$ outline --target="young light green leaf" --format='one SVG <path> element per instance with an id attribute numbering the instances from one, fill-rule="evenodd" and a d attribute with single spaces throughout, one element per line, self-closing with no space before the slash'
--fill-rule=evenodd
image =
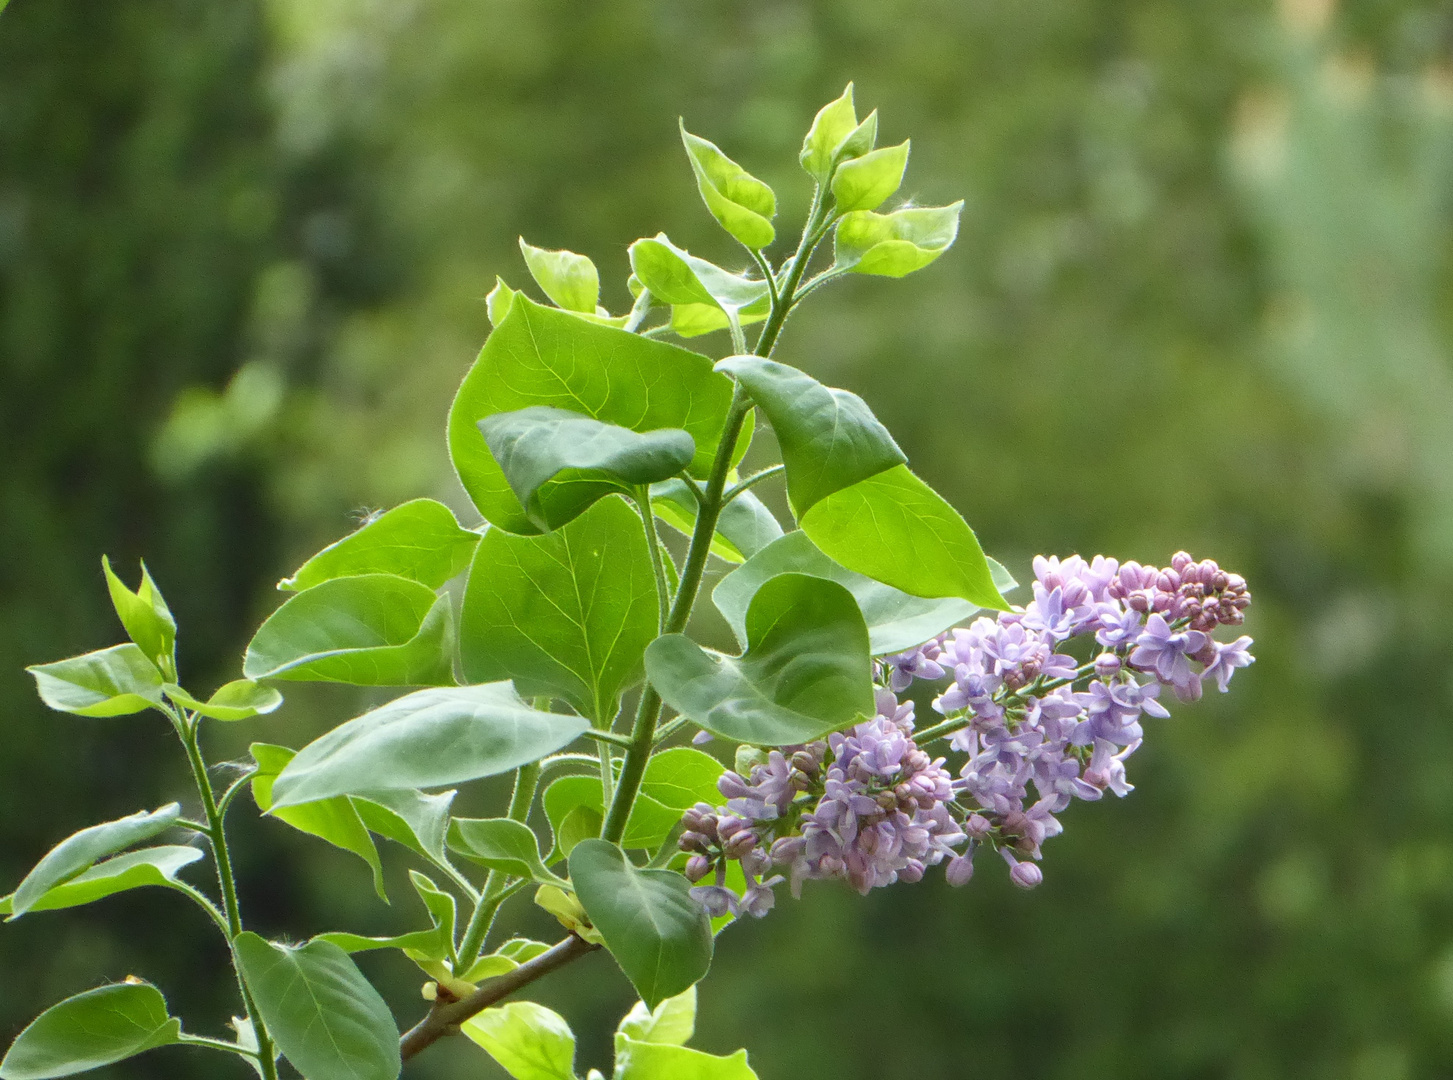
<path id="1" fill-rule="evenodd" d="M 176 677 L 175 652 L 176 622 L 143 561 L 141 565 L 141 582 L 136 593 L 127 588 L 112 570 L 108 557 L 102 556 L 103 569 L 114 608 L 129 637 L 169 680 Z"/>
<path id="2" fill-rule="evenodd" d="M 517 292 L 509 287 L 502 278 L 497 276 L 495 286 L 486 296 L 486 309 L 488 318 L 492 327 L 499 327 L 509 313 Z"/>
<path id="3" fill-rule="evenodd" d="M 51 709 L 91 717 L 109 717 L 131 714 L 162 704 L 163 675 L 138 645 L 128 643 L 48 664 L 31 666 L 25 669 L 35 677 L 39 696 Z"/>
<path id="4" fill-rule="evenodd" d="M 519 245 L 532 276 L 551 301 L 564 310 L 594 314 L 599 300 L 599 279 L 595 264 L 588 257 L 565 250 L 550 250 L 533 247 L 520 236 Z"/>
<path id="5" fill-rule="evenodd" d="M 491 524 L 515 533 L 537 533 L 477 428 L 477 422 L 487 416 L 537 405 L 565 408 L 638 432 L 680 427 L 692 436 L 697 450 L 690 471 L 704 478 L 710 469 L 733 393 L 730 380 L 711 371 L 711 361 L 701 355 L 615 328 L 593 324 L 571 314 L 537 305 L 520 295 L 506 320 L 492 333 L 454 400 L 449 419 L 449 445 L 453 464 L 476 507 Z"/>
<path id="6" fill-rule="evenodd" d="M 678 428 L 639 432 L 554 406 L 532 406 L 520 410 L 494 414 L 479 421 L 479 427 L 495 459 L 532 523 L 544 533 L 556 529 L 578 516 L 594 502 L 613 492 L 627 492 L 674 476 L 693 462 L 696 447 L 690 434 Z"/>
<path id="7" fill-rule="evenodd" d="M 327 580 L 290 598 L 263 623 L 248 646 L 242 667 L 247 678 L 339 682 L 361 685 L 446 685 L 452 683 L 453 623 L 449 596 L 438 596 L 425 584 L 390 574 L 368 574 Z"/>
<path id="8" fill-rule="evenodd" d="M 909 140 L 900 145 L 875 150 L 853 160 L 843 162 L 837 167 L 832 180 L 832 191 L 838 212 L 874 211 L 900 188 L 906 168 L 910 147 Z"/>
<path id="9" fill-rule="evenodd" d="M 641 792 L 665 806 L 681 812 L 703 801 L 715 804 L 722 799 L 717 789 L 717 781 L 724 771 L 724 767 L 715 757 L 690 747 L 677 747 L 658 752 L 650 758 L 642 779 Z"/>
<path id="10" fill-rule="evenodd" d="M 732 628 L 739 642 L 746 643 L 746 614 L 753 597 L 764 583 L 783 573 L 800 573 L 835 581 L 851 591 L 868 626 L 871 654 L 880 656 L 911 649 L 953 626 L 962 625 L 979 610 L 978 606 L 959 597 L 929 598 L 914 596 L 843 567 L 822 553 L 802 530 L 785 535 L 752 557 L 744 566 L 721 579 L 712 594 L 713 602 Z M 990 560 L 996 583 L 1006 589 L 1013 580 Z"/>
<path id="11" fill-rule="evenodd" d="M 350 797 L 364 824 L 373 832 L 399 843 L 436 864 L 443 860 L 449 814 L 456 792 L 452 790 L 433 795 L 429 795 L 415 789 L 371 790 Z"/>
<path id="12" fill-rule="evenodd" d="M 375 790 L 439 787 L 507 772 L 559 750 L 587 730 L 590 723 L 581 717 L 538 711 L 525 704 L 508 681 L 481 685 L 421 690 L 398 698 L 330 731 L 301 750 L 276 779 L 272 793 L 275 807 L 292 806 L 344 794 L 360 794 L 370 798 Z"/>
<path id="13" fill-rule="evenodd" d="M 643 1000 L 653 1009 L 663 999 L 679 994 L 706 974 L 712 958 L 712 934 L 704 908 L 689 896 L 688 880 L 674 871 L 637 869 L 617 846 L 595 838 L 578 843 L 569 857 L 570 878 L 584 911 Z"/>
<path id="14" fill-rule="evenodd" d="M 555 837 L 555 855 L 568 855 L 579 840 L 598 835 L 604 812 L 601 780 L 596 776 L 566 776 L 555 781 L 545 792 L 542 803 Z M 627 849 L 658 847 L 679 821 L 680 813 L 645 793 L 638 795 L 632 808 L 622 843 Z"/>
<path id="15" fill-rule="evenodd" d="M 388 903 L 381 862 L 372 836 L 348 796 L 336 796 L 328 799 L 276 809 L 271 815 L 299 830 L 359 856 L 372 869 L 374 888 L 380 898 Z M 266 814 L 273 809 L 272 790 L 277 777 L 295 756 L 295 752 L 286 747 L 254 742 L 249 750 L 258 767 L 250 781 L 252 795 L 259 810 Z"/>
<path id="16" fill-rule="evenodd" d="M 521 1001 L 486 1009 L 461 1024 L 460 1031 L 484 1049 L 516 1080 L 575 1080 L 574 1068 L 575 1038 L 567 1022 L 555 1012 L 533 1002 Z"/>
<path id="17" fill-rule="evenodd" d="M 53 886 L 30 904 L 28 913 L 76 907 L 125 891 L 146 886 L 174 886 L 178 871 L 205 856 L 197 847 L 168 845 L 142 849 L 120 855 L 95 864 L 91 868 L 61 884 Z M 0 915 L 11 916 L 13 897 L 0 897 Z"/>
<path id="18" fill-rule="evenodd" d="M 444 951 L 444 957 L 453 967 L 457 962 L 455 947 L 455 937 L 457 921 L 457 904 L 454 896 L 438 887 L 436 883 L 427 876 L 415 870 L 410 870 L 409 875 L 414 888 L 425 905 Z"/>
<path id="19" fill-rule="evenodd" d="M 452 895 L 439 889 L 428 877 L 415 871 L 410 871 L 411 881 L 429 913 L 432 928 L 390 937 L 371 937 L 344 932 L 330 932 L 318 935 L 314 940 L 328 941 L 350 954 L 387 948 L 397 948 L 418 959 L 451 963 L 455 962 L 454 941 L 457 915 L 456 902 Z"/>
<path id="20" fill-rule="evenodd" d="M 204 716 L 221 721 L 238 721 L 274 711 L 282 704 L 283 695 L 277 690 L 243 678 L 224 684 L 205 702 L 198 701 L 177 684 L 164 684 L 163 693 L 175 704 Z"/>
<path id="21" fill-rule="evenodd" d="M 182 1040 L 180 1020 L 169 1016 L 165 997 L 148 982 L 129 982 L 105 986 L 73 996 L 46 1010 L 21 1032 L 0 1063 L 0 1080 L 49 1080 L 106 1066 L 158 1047 L 177 1044 Z"/>
<path id="22" fill-rule="evenodd" d="M 828 388 L 797 368 L 755 356 L 734 356 L 717 363 L 717 369 L 735 376 L 766 415 L 777 436 L 786 470 L 789 500 L 799 517 L 818 501 L 838 490 L 906 462 L 907 458 L 861 397 L 845 390 Z"/>
<path id="23" fill-rule="evenodd" d="M 463 672 L 472 683 L 511 677 L 523 694 L 561 697 L 598 723 L 608 724 L 616 713 L 622 692 L 641 678 L 643 651 L 658 630 L 658 605 L 648 547 L 640 518 L 622 498 L 603 499 L 565 527 L 540 537 L 523 537 L 492 529 L 481 542 L 465 591 L 459 628 Z"/>
<path id="24" fill-rule="evenodd" d="M 740 563 L 783 535 L 782 527 L 763 502 L 750 490 L 740 494 L 721 511 L 711 546 L 711 553 L 727 562 Z M 694 531 L 698 503 L 682 479 L 674 478 L 651 486 L 650 492 L 653 510 L 660 520 L 689 537 Z"/>
<path id="25" fill-rule="evenodd" d="M 853 85 L 850 81 L 841 96 L 819 110 L 805 138 L 800 155 L 800 161 L 804 169 L 822 185 L 827 183 L 837 162 L 839 150 L 858 126 L 853 97 Z"/>
<path id="26" fill-rule="evenodd" d="M 615 1080 L 757 1080 L 757 1074 L 749 1067 L 747 1053 L 744 1049 L 728 1056 L 717 1056 L 685 1047 L 655 1042 L 641 1042 L 628 1038 L 618 1039 Z"/>
<path id="27" fill-rule="evenodd" d="M 515 877 L 531 879 L 542 883 L 565 884 L 546 868 L 541 858 L 537 839 L 533 831 L 524 823 L 507 818 L 487 819 L 455 819 L 451 824 L 448 835 L 449 847 L 474 862 Z"/>
<path id="28" fill-rule="evenodd" d="M 680 131 L 702 198 L 710 212 L 724 229 L 746 247 L 753 249 L 765 248 L 773 242 L 776 234 L 770 220 L 775 216 L 775 196 L 770 187 L 747 172 L 712 143 L 687 132 L 682 121 Z"/>
<path id="29" fill-rule="evenodd" d="M 847 214 L 839 221 L 835 236 L 836 266 L 854 273 L 893 277 L 901 277 L 927 266 L 939 257 L 956 239 L 963 202 L 959 201 L 947 207 L 904 208 L 886 215 L 863 211 Z"/>
<path id="30" fill-rule="evenodd" d="M 868 630 L 852 594 L 835 582 L 799 574 L 783 574 L 770 579 L 757 590 L 746 613 L 747 651 L 740 657 L 712 656 L 685 635 L 666 635 L 653 642 L 645 654 L 648 678 L 666 703 L 699 725 L 725 738 L 761 746 L 778 746 L 812 741 L 874 712 Z"/>
<path id="31" fill-rule="evenodd" d="M 951 506 L 903 465 L 839 491 L 813 506 L 801 519 L 802 529 L 820 550 L 843 566 L 918 597 L 959 597 L 984 608 L 1009 609 L 999 591 L 991 568 L 972 530 Z"/>
<path id="32" fill-rule="evenodd" d="M 17 887 L 11 898 L 12 918 L 25 914 L 53 888 L 68 881 L 89 868 L 99 860 L 160 834 L 172 826 L 180 816 L 180 804 L 169 803 L 152 812 L 141 811 L 123 818 L 84 829 L 63 840 L 42 858 Z"/>
<path id="33" fill-rule="evenodd" d="M 673 305 L 672 328 L 683 336 L 692 336 L 735 324 L 739 326 L 764 319 L 771 309 L 768 283 L 728 272 L 675 246 L 664 233 L 653 238 L 638 240 L 628 250 L 635 275 L 650 289 L 654 299 Z M 695 309 L 717 310 L 714 317 Z"/>
<path id="34" fill-rule="evenodd" d="M 619 1052 L 621 1038 L 672 1045 L 684 1045 L 693 1036 L 697 1006 L 697 993 L 694 985 L 681 994 L 663 1000 L 652 1010 L 639 1000 L 617 1026 L 616 1039 Z"/>
<path id="35" fill-rule="evenodd" d="M 593 944 L 604 944 L 603 939 L 597 929 L 592 925 L 579 901 L 573 893 L 551 885 L 542 885 L 535 890 L 534 903 L 552 915 L 570 932 Z"/>
<path id="36" fill-rule="evenodd" d="M 682 338 L 689 338 L 727 329 L 731 326 L 731 321 L 723 310 L 714 304 L 691 303 L 671 306 L 670 326 L 671 332 Z M 736 311 L 738 327 L 743 327 L 764 321 L 770 313 L 770 298 L 766 295 Z"/>
<path id="37" fill-rule="evenodd" d="M 308 1080 L 395 1080 L 401 1070 L 398 1030 L 388 1006 L 340 947 L 318 939 L 297 948 L 269 942 L 247 931 L 234 940 L 234 953 L 241 973 L 265 1025 L 285 1057 Z"/>
<path id="38" fill-rule="evenodd" d="M 279 590 L 302 591 L 332 579 L 368 574 L 393 574 L 436 589 L 466 569 L 480 534 L 461 528 L 450 508 L 434 500 L 422 498 L 406 502 L 369 521 L 353 533 L 321 550 L 290 576 L 278 583 Z"/>

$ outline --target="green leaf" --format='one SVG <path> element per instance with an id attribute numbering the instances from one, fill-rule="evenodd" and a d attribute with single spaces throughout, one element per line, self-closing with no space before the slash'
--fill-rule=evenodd
<path id="1" fill-rule="evenodd" d="M 714 304 L 691 303 L 671 306 L 670 330 L 684 339 L 730 328 L 731 321 L 724 310 Z M 764 321 L 770 312 L 770 298 L 765 295 L 758 300 L 736 311 L 738 326 L 743 327 Z"/>
<path id="2" fill-rule="evenodd" d="M 317 939 L 297 948 L 273 943 L 247 931 L 234 940 L 234 953 L 240 970 L 265 1025 L 285 1057 L 308 1080 L 394 1080 L 400 1072 L 399 1032 L 387 1005 L 340 947 Z"/>
<path id="3" fill-rule="evenodd" d="M 672 1045 L 684 1045 L 693 1036 L 697 1006 L 697 989 L 693 985 L 681 994 L 663 1000 L 652 1010 L 642 1001 L 638 1001 L 618 1025 L 616 1033 L 618 1046 L 621 1038 Z"/>
<path id="4" fill-rule="evenodd" d="M 163 676 L 138 645 L 128 643 L 48 664 L 31 666 L 25 669 L 34 676 L 40 698 L 52 709 L 90 717 L 110 717 L 135 713 L 161 704 Z"/>
<path id="5" fill-rule="evenodd" d="M 532 276 L 551 301 L 561 308 L 571 311 L 594 314 L 599 300 L 599 279 L 595 264 L 588 257 L 564 250 L 549 250 L 533 247 L 520 236 L 519 245 Z"/>
<path id="6" fill-rule="evenodd" d="M 368 574 L 393 574 L 436 589 L 466 569 L 480 534 L 461 528 L 449 507 L 430 499 L 416 499 L 394 508 L 373 519 L 348 536 L 323 549 L 277 586 L 281 590 L 302 591 L 332 579 Z"/>
<path id="7" fill-rule="evenodd" d="M 533 1002 L 521 1001 L 486 1009 L 460 1025 L 461 1032 L 484 1049 L 516 1080 L 575 1080 L 574 1068 L 575 1038 L 567 1022 L 555 1012 Z"/>
<path id="8" fill-rule="evenodd" d="M 713 216 L 724 229 L 746 247 L 756 250 L 769 246 L 776 236 L 771 220 L 775 215 L 775 196 L 770 187 L 747 172 L 712 143 L 687 132 L 682 121 L 680 131 L 703 200 Z"/>
<path id="9" fill-rule="evenodd" d="M 182 868 L 204 857 L 204 852 L 194 847 L 169 845 L 142 849 L 99 862 L 77 876 L 50 888 L 30 904 L 28 911 L 35 912 L 76 907 L 125 891 L 146 886 L 172 886 Z M 0 915 L 12 916 L 12 897 L 0 897 Z"/>
<path id="10" fill-rule="evenodd" d="M 541 537 L 523 537 L 492 529 L 480 544 L 465 590 L 460 625 L 461 660 L 465 676 L 474 683 L 511 677 L 522 694 L 561 697 L 598 723 L 608 724 L 615 715 L 622 692 L 641 678 L 643 651 L 658 630 L 658 600 L 644 530 L 639 517 L 622 498 L 603 499 L 565 527 Z"/>
<path id="11" fill-rule="evenodd" d="M 449 596 L 437 596 L 427 585 L 390 574 L 368 574 L 325 581 L 290 598 L 263 623 L 246 649 L 243 674 L 252 680 L 267 678 L 351 683 L 357 685 L 436 685 L 452 683 L 453 624 Z"/>
<path id="12" fill-rule="evenodd" d="M 507 681 L 475 686 L 428 689 L 408 694 L 343 724 L 303 748 L 276 779 L 273 789 L 274 810 L 344 794 L 360 794 L 370 798 L 375 790 L 439 787 L 507 772 L 559 750 L 587 730 L 590 724 L 583 718 L 538 711 L 525 704 Z"/>
<path id="13" fill-rule="evenodd" d="M 584 840 L 572 850 L 569 860 L 570 879 L 581 904 L 606 945 L 649 1008 L 687 989 L 706 974 L 712 958 L 712 936 L 705 910 L 690 896 L 688 880 L 674 871 L 636 869 L 620 848 L 601 839 Z"/>
<path id="14" fill-rule="evenodd" d="M 358 855 L 372 869 L 375 892 L 388 903 L 381 862 L 372 836 L 348 796 L 337 796 L 328 799 L 277 809 L 272 815 L 302 832 L 318 837 L 341 849 Z M 285 747 L 253 742 L 249 750 L 258 767 L 250 782 L 253 798 L 259 810 L 266 814 L 273 809 L 272 790 L 277 777 L 295 756 L 295 751 Z"/>
<path id="15" fill-rule="evenodd" d="M 460 976 L 465 981 L 475 983 L 513 971 L 522 964 L 549 950 L 550 946 L 545 943 L 524 938 L 511 938 L 494 952 L 480 958 Z M 552 888 L 553 892 L 562 896 L 567 895 L 557 888 Z"/>
<path id="16" fill-rule="evenodd" d="M 176 627 L 175 620 L 143 561 L 141 565 L 141 582 L 136 593 L 127 588 L 112 570 L 108 558 L 103 556 L 103 569 L 114 608 L 129 637 L 168 679 L 176 678 L 175 651 Z"/>
<path id="17" fill-rule="evenodd" d="M 455 398 L 449 418 L 449 443 L 452 462 L 476 507 L 489 523 L 512 532 L 530 534 L 540 531 L 528 518 L 475 424 L 484 417 L 537 405 L 558 406 L 639 432 L 679 427 L 692 436 L 697 450 L 690 471 L 701 478 L 708 475 L 732 396 L 731 380 L 712 371 L 709 358 L 619 329 L 591 323 L 568 313 L 540 306 L 519 295 L 506 319 L 490 336 Z"/>
<path id="18" fill-rule="evenodd" d="M 75 877 L 101 859 L 156 836 L 171 827 L 180 816 L 180 804 L 169 803 L 152 812 L 141 811 L 123 818 L 89 827 L 70 836 L 48 852 L 19 884 L 11 898 L 12 918 L 25 914 L 51 890 Z"/>
<path id="19" fill-rule="evenodd" d="M 452 895 L 439 889 L 428 877 L 415 871 L 410 871 L 411 881 L 430 914 L 431 928 L 389 937 L 371 937 L 345 932 L 330 932 L 317 935 L 314 939 L 328 942 L 351 954 L 388 948 L 400 949 L 417 958 L 428 960 L 453 963 L 455 959 L 454 946 L 457 913 L 455 900 Z"/>
<path id="20" fill-rule="evenodd" d="M 0 1080 L 47 1080 L 103 1067 L 160 1046 L 173 1045 L 182 1041 L 180 1020 L 169 1016 L 164 996 L 153 985 L 138 981 L 100 987 L 67 999 L 46 1010 L 22 1031 L 0 1063 Z"/>
<path id="21" fill-rule="evenodd" d="M 764 412 L 778 438 L 787 472 L 788 496 L 798 517 L 820 500 L 841 489 L 906 462 L 906 456 L 860 396 L 847 391 L 826 387 L 800 370 L 784 364 L 754 356 L 733 356 L 718 363 L 717 369 L 734 375 Z"/>
<path id="22" fill-rule="evenodd" d="M 519 294 L 507 285 L 502 278 L 497 276 L 495 287 L 486 295 L 486 309 L 488 318 L 492 327 L 497 327 L 503 322 L 510 312 L 514 299 Z"/>
<path id="23" fill-rule="evenodd" d="M 840 164 L 834 174 L 832 182 L 832 191 L 838 212 L 874 211 L 900 188 L 906 168 L 910 147 L 909 140 L 900 145 L 874 150 L 861 157 Z"/>
<path id="24" fill-rule="evenodd" d="M 783 529 L 766 505 L 749 489 L 739 495 L 721 511 L 710 549 L 712 554 L 728 562 L 740 563 L 783 535 Z M 688 537 L 694 533 L 698 503 L 682 479 L 675 478 L 651 486 L 650 493 L 654 512 L 659 519 Z"/>
<path id="25" fill-rule="evenodd" d="M 1000 594 L 991 568 L 972 530 L 952 507 L 904 465 L 845 488 L 816 504 L 801 518 L 802 529 L 821 551 L 843 566 L 918 597 L 959 597 L 982 607 L 1006 611 L 1009 605 Z"/>
<path id="26" fill-rule="evenodd" d="M 537 839 L 533 831 L 524 823 L 507 818 L 487 819 L 456 819 L 450 825 L 448 840 L 450 848 L 476 863 L 515 877 L 530 879 L 543 883 L 565 884 L 546 868 L 541 858 Z"/>
<path id="27" fill-rule="evenodd" d="M 221 721 L 237 721 L 273 712 L 283 703 L 283 695 L 277 690 L 243 678 L 224 684 L 205 702 L 199 702 L 178 685 L 168 683 L 163 688 L 165 695 L 175 704 L 204 716 Z"/>
<path id="28" fill-rule="evenodd" d="M 721 579 L 711 595 L 714 603 L 741 642 L 746 642 L 746 614 L 753 597 L 764 583 L 783 573 L 801 573 L 838 582 L 852 593 L 868 627 L 871 653 L 877 657 L 913 648 L 954 625 L 962 625 L 980 608 L 960 597 L 928 598 L 914 596 L 849 570 L 825 556 L 800 529 L 783 537 L 753 556 L 744 566 Z"/>
<path id="29" fill-rule="evenodd" d="M 653 642 L 645 654 L 648 677 L 666 703 L 702 727 L 731 740 L 767 747 L 807 742 L 843 728 L 874 711 L 868 631 L 853 595 L 836 582 L 799 574 L 781 574 L 760 585 L 748 608 L 745 625 L 748 648 L 742 657 L 712 656 L 685 635 L 666 635 Z"/>
<path id="30" fill-rule="evenodd" d="M 536 406 L 489 416 L 478 422 L 486 443 L 532 523 L 545 533 L 569 522 L 606 494 L 631 490 L 672 477 L 687 467 L 695 456 L 695 444 L 689 433 L 678 428 L 639 432 L 564 409 L 547 406 Z"/>
<path id="31" fill-rule="evenodd" d="M 904 208 L 886 215 L 863 211 L 847 214 L 838 223 L 835 236 L 836 266 L 857 273 L 898 278 L 923 268 L 939 257 L 956 239 L 963 202 L 959 201 L 947 207 Z"/>
<path id="32" fill-rule="evenodd" d="M 641 784 L 641 792 L 665 806 L 683 812 L 699 802 L 719 803 L 721 799 L 716 784 L 724 769 L 722 763 L 710 755 L 688 747 L 677 747 L 661 751 L 653 755 L 648 762 Z"/>
<path id="33" fill-rule="evenodd" d="M 452 790 L 435 795 L 429 795 L 415 789 L 371 790 L 350 797 L 361 819 L 371 831 L 392 840 L 437 863 L 443 860 L 450 809 L 456 793 Z"/>
<path id="34" fill-rule="evenodd" d="M 622 1038 L 618 1042 L 615 1080 L 757 1080 L 757 1074 L 749 1067 L 746 1049 L 740 1050 L 729 1056 L 719 1056 L 680 1046 Z"/>
<path id="35" fill-rule="evenodd" d="M 819 111 L 804 141 L 799 159 L 804 169 L 822 185 L 826 185 L 839 162 L 867 153 L 875 145 L 877 129 L 877 112 L 873 112 L 860 125 L 857 121 L 853 98 L 853 84 L 849 83 L 842 95 Z"/>
<path id="36" fill-rule="evenodd" d="M 454 943 L 457 923 L 457 904 L 454 895 L 441 889 L 427 876 L 415 870 L 410 870 L 409 875 L 413 885 L 428 911 L 438 938 L 438 942 L 451 966 L 457 962 Z"/>
<path id="37" fill-rule="evenodd" d="M 735 319 L 738 323 L 756 321 L 768 313 L 770 301 L 768 285 L 764 280 L 754 279 L 731 273 L 674 245 L 664 233 L 653 238 L 638 240 L 629 247 L 629 255 L 634 273 L 660 302 L 683 307 L 703 306 L 720 310 L 723 327 Z M 673 307 L 673 329 L 678 329 L 678 321 Z M 719 327 L 712 325 L 693 331 L 702 332 Z"/>
<path id="38" fill-rule="evenodd" d="M 554 834 L 557 854 L 568 855 L 579 840 L 598 835 L 604 814 L 603 788 L 599 778 L 590 776 L 565 776 L 552 783 L 543 796 L 542 803 Z M 622 843 L 627 849 L 658 847 L 679 821 L 681 814 L 645 793 L 638 795 L 630 813 Z M 587 812 L 572 825 L 572 816 L 580 811 Z"/>

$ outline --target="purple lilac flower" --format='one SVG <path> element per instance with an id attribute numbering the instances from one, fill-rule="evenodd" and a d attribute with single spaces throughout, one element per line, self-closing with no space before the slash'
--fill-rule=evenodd
<path id="1" fill-rule="evenodd" d="M 883 657 L 880 662 L 888 675 L 888 686 L 895 694 L 905 692 L 915 679 L 934 680 L 942 678 L 945 673 L 939 661 L 942 651 L 942 637 L 928 641 L 914 649 Z"/>
<path id="2" fill-rule="evenodd" d="M 1148 617 L 1145 630 L 1135 640 L 1135 647 L 1129 658 L 1131 664 L 1143 670 L 1153 670 L 1161 681 L 1174 687 L 1178 695 L 1187 698 L 1199 696 L 1200 678 L 1190 667 L 1190 657 L 1205 648 L 1210 639 L 1206 633 L 1196 630 L 1174 631 L 1161 613 L 1154 613 Z"/>
<path id="3" fill-rule="evenodd" d="M 1203 681 L 1214 676 L 1222 693 L 1227 692 L 1235 669 L 1249 666 L 1256 659 L 1247 651 L 1253 640 L 1249 636 L 1243 635 L 1230 643 L 1212 642 L 1214 649 L 1214 656 L 1210 663 L 1206 664 L 1201 676 Z"/>

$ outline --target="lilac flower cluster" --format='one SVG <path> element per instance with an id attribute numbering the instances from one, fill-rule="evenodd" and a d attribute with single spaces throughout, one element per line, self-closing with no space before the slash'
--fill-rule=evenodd
<path id="1" fill-rule="evenodd" d="M 1251 598 L 1243 578 L 1181 552 L 1163 569 L 1104 558 L 1035 558 L 1031 603 L 946 633 L 917 648 L 879 660 L 878 715 L 821 742 L 772 751 L 744 777 L 729 771 L 718 781 L 725 808 L 700 804 L 687 814 L 680 847 L 690 853 L 685 873 L 695 883 L 714 873 L 715 884 L 697 885 L 692 892 L 714 913 L 765 915 L 782 874 L 767 876 L 774 867 L 786 868 L 795 896 L 807 878 L 843 878 L 862 892 L 900 880 L 919 881 L 927 867 L 946 861 L 946 878 L 956 886 L 970 880 L 975 852 L 987 844 L 1004 858 L 1014 883 L 1028 889 L 1041 883 L 1041 843 L 1063 831 L 1057 816 L 1075 799 L 1097 801 L 1107 790 L 1122 797 L 1130 792 L 1125 760 L 1142 744 L 1141 716 L 1169 716 L 1159 697 L 1164 686 L 1184 700 L 1197 699 L 1208 680 L 1225 693 L 1235 670 L 1253 663 L 1247 635 L 1226 643 L 1211 636 L 1216 627 L 1241 625 Z M 932 704 L 945 719 L 924 732 L 930 738 L 949 737 L 951 749 L 968 755 L 956 778 L 914 742 L 913 704 L 897 700 L 916 680 L 952 680 Z M 727 861 L 740 860 L 748 888 L 741 898 L 724 883 Z"/>

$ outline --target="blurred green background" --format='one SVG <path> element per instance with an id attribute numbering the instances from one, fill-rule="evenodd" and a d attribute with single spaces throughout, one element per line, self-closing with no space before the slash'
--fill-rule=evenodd
<path id="1" fill-rule="evenodd" d="M 967 199 L 959 244 L 930 270 L 903 281 L 853 280 L 824 291 L 789 327 L 778 355 L 869 399 L 925 474 L 1022 580 L 1033 552 L 1100 552 L 1160 563 L 1181 546 L 1247 575 L 1259 662 L 1220 695 L 1155 725 L 1131 772 L 1139 790 L 1125 802 L 1076 806 L 1046 853 L 1044 886 L 1022 894 L 987 860 L 968 889 L 902 885 L 862 899 L 825 885 L 724 936 L 702 998 L 701 1046 L 723 1053 L 745 1043 L 762 1078 L 1422 1078 L 1453 1074 L 1453 274 L 1453 11 L 1413 0 L 1199 0 L 625 0 L 591 5 L 551 0 L 13 0 L 0 25 L 0 888 L 71 830 L 181 795 L 186 773 L 164 724 L 48 715 L 20 668 L 116 641 L 98 560 L 146 558 L 182 622 L 181 663 L 199 687 L 232 678 L 251 629 L 279 600 L 271 584 L 368 509 L 430 494 L 464 508 L 448 467 L 441 427 L 450 396 L 488 330 L 482 298 L 498 274 L 523 285 L 516 235 L 594 256 L 613 310 L 627 306 L 625 244 L 659 229 L 709 258 L 738 259 L 699 204 L 675 131 L 678 114 L 776 188 L 788 224 L 808 197 L 795 153 L 814 110 L 855 79 L 860 112 L 881 108 L 883 141 L 915 144 L 905 194 L 928 204 Z M 215 933 L 179 897 L 146 891 L 0 929 L 0 1042 L 60 996 L 136 972 L 164 986 L 194 1031 L 214 1032 L 234 995 Z M 245 799 L 234 817 L 246 906 L 263 931 L 401 928 L 420 913 L 378 904 L 361 863 L 254 815 Z M 581 1065 L 607 1066 L 608 1033 L 632 995 L 598 954 L 539 985 L 582 1035 Z M 212 753 L 237 758 L 255 738 L 298 744 L 367 703 L 342 691 L 299 686 L 276 717 L 213 736 Z M 231 1068 L 196 1050 L 154 1053 L 109 1076 L 212 1078 Z M 483 1052 L 463 1043 L 431 1049 L 408 1075 L 496 1077 Z M 421 1013 L 417 974 L 402 960 L 368 958 L 366 967 L 405 1019 Z M 551 924 L 518 900 L 508 914 L 543 936 Z"/>

